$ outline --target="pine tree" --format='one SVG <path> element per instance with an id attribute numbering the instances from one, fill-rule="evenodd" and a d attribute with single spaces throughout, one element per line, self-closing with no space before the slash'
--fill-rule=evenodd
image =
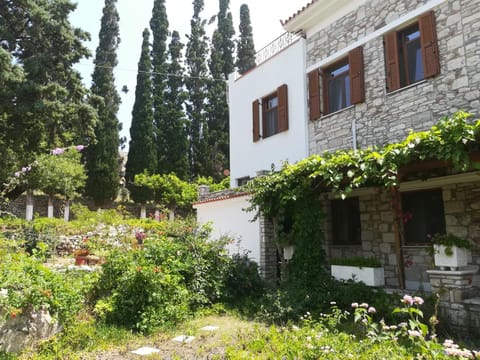
<path id="1" fill-rule="evenodd" d="M 105 0 L 99 36 L 99 44 L 96 50 L 96 56 L 94 61 L 95 67 L 92 77 L 92 93 L 102 98 L 97 107 L 99 121 L 95 128 L 96 143 L 90 145 L 87 150 L 87 162 L 88 176 L 86 188 L 87 194 L 91 196 L 97 205 L 103 205 L 114 199 L 119 187 L 119 135 L 120 125 L 117 117 L 120 101 L 119 95 L 115 87 L 113 71 L 118 62 L 116 52 L 120 41 L 119 34 L 119 17 L 116 7 L 116 0 Z"/>
<path id="2" fill-rule="evenodd" d="M 194 0 L 194 13 L 191 22 L 191 31 L 186 51 L 187 78 L 186 85 L 188 92 L 189 98 L 186 104 L 187 114 L 189 122 L 188 131 L 188 135 L 190 143 L 189 158 L 190 175 L 192 178 L 205 174 L 206 149 L 205 138 L 208 136 L 207 131 L 205 111 L 206 93 L 206 85 L 207 67 L 205 59 L 205 55 L 208 51 L 207 39 L 205 33 L 205 20 L 201 19 L 200 14 L 204 6 L 204 0 Z"/>
<path id="3" fill-rule="evenodd" d="M 237 45 L 237 61 L 236 65 L 240 74 L 243 74 L 255 66 L 255 49 L 252 30 L 248 5 L 242 4 L 240 8 L 240 21 L 239 30 L 240 36 Z"/>
<path id="4" fill-rule="evenodd" d="M 152 92 L 151 72 L 152 68 L 150 53 L 149 38 L 150 34 L 148 29 L 144 29 L 143 34 L 143 40 L 140 59 L 138 65 L 138 70 L 135 94 L 135 101 L 132 113 L 132 119 L 130 131 L 130 139 L 128 157 L 126 165 L 126 177 L 127 186 L 130 191 L 132 199 L 138 203 L 144 203 L 151 197 L 147 190 L 139 188 L 133 185 L 135 175 L 142 173 L 146 170 L 151 174 L 155 173 L 157 160 L 153 121 Z"/>
<path id="5" fill-rule="evenodd" d="M 228 12 L 229 0 L 219 0 L 219 12 L 217 16 L 217 29 L 213 32 L 211 55 L 209 63 L 209 67 L 212 78 L 208 83 L 209 100 L 207 113 L 208 137 L 208 171 L 207 175 L 219 179 L 222 175 L 223 170 L 228 168 L 229 158 L 229 117 L 226 88 L 226 82 L 228 75 L 234 71 L 234 65 L 233 54 L 235 45 L 233 40 L 234 32 L 232 17 L 230 12 Z"/>
<path id="6" fill-rule="evenodd" d="M 168 166 L 167 161 L 167 154 L 169 150 L 167 144 L 167 139 L 165 133 L 165 102 L 164 95 L 166 87 L 167 75 L 167 51 L 168 23 L 167 14 L 165 6 L 165 0 L 155 0 L 150 23 L 153 36 L 152 58 L 153 70 L 153 92 L 154 114 L 154 121 L 156 137 L 157 165 L 156 173 L 165 173 L 165 168 Z"/>
<path id="7" fill-rule="evenodd" d="M 68 19 L 69 15 L 76 7 L 73 3 L 67 0 L 40 1 L 36 0 L 23 0 L 21 1 L 0 1 L 0 164 L 0 188 L 4 182 L 5 176 L 33 161 L 40 154 L 45 153 L 54 148 L 84 143 L 85 139 L 94 137 L 93 129 L 96 118 L 96 110 L 88 104 L 88 91 L 82 83 L 78 72 L 72 66 L 90 53 L 81 43 L 89 38 L 87 33 L 72 26 Z"/>
<path id="8" fill-rule="evenodd" d="M 169 47 L 169 56 L 167 88 L 165 94 L 165 107 L 166 109 L 164 133 L 167 145 L 166 160 L 165 162 L 164 173 L 168 174 L 173 172 L 181 179 L 186 181 L 189 177 L 188 160 L 187 156 L 188 150 L 188 145 L 186 124 L 186 119 L 183 107 L 187 97 L 184 87 L 184 70 L 182 64 L 182 49 L 184 46 L 180 41 L 180 34 L 173 30 Z"/>

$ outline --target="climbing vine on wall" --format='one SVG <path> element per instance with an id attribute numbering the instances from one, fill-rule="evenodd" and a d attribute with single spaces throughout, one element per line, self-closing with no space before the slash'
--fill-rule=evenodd
<path id="1" fill-rule="evenodd" d="M 329 192 L 344 198 L 354 189 L 362 187 L 394 188 L 398 186 L 402 176 L 402 172 L 407 166 L 418 162 L 441 161 L 443 165 L 457 172 L 464 172 L 474 169 L 480 169 L 480 163 L 472 161 L 471 154 L 480 151 L 480 120 L 473 121 L 471 114 L 460 111 L 449 117 L 445 117 L 427 131 L 411 132 L 404 141 L 384 146 L 357 150 L 341 150 L 321 155 L 313 155 L 295 164 L 285 163 L 280 171 L 254 179 L 249 185 L 252 193 L 251 209 L 273 219 L 276 226 L 277 240 L 283 239 L 287 230 L 292 232 L 288 236 L 295 245 L 310 244 L 313 229 L 318 229 L 321 218 L 319 194 Z M 301 208 L 304 215 L 292 213 Z M 293 221 L 286 230 L 285 223 Z M 313 212 L 318 216 L 310 216 Z"/>

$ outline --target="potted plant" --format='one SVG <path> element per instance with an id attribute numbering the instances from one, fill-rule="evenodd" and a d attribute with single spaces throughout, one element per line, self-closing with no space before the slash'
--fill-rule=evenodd
<path id="1" fill-rule="evenodd" d="M 85 248 L 80 248 L 74 251 L 75 262 L 75 265 L 79 266 L 88 264 L 88 257 L 90 254 L 89 250 Z"/>
<path id="2" fill-rule="evenodd" d="M 436 234 L 431 239 L 433 244 L 434 258 L 434 263 L 443 270 L 447 267 L 454 269 L 460 267 L 466 266 L 471 256 L 471 251 L 474 245 L 467 240 L 458 236 L 451 234 Z"/>
<path id="3" fill-rule="evenodd" d="M 334 278 L 338 280 L 348 280 L 352 279 L 355 281 L 360 281 L 369 286 L 385 286 L 384 269 L 378 259 L 371 257 L 350 257 L 348 258 L 337 258 L 331 259 L 331 273 Z"/>

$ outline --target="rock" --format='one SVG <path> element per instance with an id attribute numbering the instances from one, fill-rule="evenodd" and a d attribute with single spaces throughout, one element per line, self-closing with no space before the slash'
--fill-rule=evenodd
<path id="1" fill-rule="evenodd" d="M 4 322 L 0 324 L 0 351 L 15 353 L 19 352 L 24 349 L 33 345 L 38 341 L 47 339 L 54 335 L 62 329 L 57 322 L 52 319 L 48 310 L 43 308 L 38 311 L 33 312 L 33 311 L 18 315 L 14 317 L 10 317 Z"/>

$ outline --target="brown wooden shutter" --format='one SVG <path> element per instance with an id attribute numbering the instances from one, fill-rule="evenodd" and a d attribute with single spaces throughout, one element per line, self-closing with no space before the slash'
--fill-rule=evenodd
<path id="1" fill-rule="evenodd" d="M 288 89 L 286 83 L 277 88 L 278 104 L 278 131 L 280 132 L 288 130 Z"/>
<path id="2" fill-rule="evenodd" d="M 398 44 L 397 33 L 394 31 L 385 35 L 384 39 L 385 43 L 386 73 L 387 91 L 390 92 L 396 90 L 400 88 L 399 63 Z"/>
<path id="3" fill-rule="evenodd" d="M 350 72 L 350 81 L 351 103 L 356 104 L 364 102 L 365 98 L 364 83 L 364 72 L 363 55 L 363 51 L 362 47 L 357 47 L 349 52 L 348 57 Z"/>
<path id="4" fill-rule="evenodd" d="M 252 104 L 252 109 L 253 125 L 252 130 L 253 128 L 253 141 L 256 142 L 260 139 L 259 126 L 259 110 L 260 104 L 259 100 L 255 100 Z"/>
<path id="5" fill-rule="evenodd" d="M 439 55 L 436 32 L 435 19 L 434 13 L 435 12 L 431 11 L 420 16 L 419 21 L 420 38 L 421 42 L 422 55 L 424 70 L 424 78 L 432 77 L 436 75 L 440 72 Z"/>
<path id="6" fill-rule="evenodd" d="M 312 121 L 317 119 L 321 116 L 320 105 L 320 98 L 319 77 L 319 73 L 318 69 L 312 71 L 308 74 L 309 88 L 309 117 Z"/>
<path id="7" fill-rule="evenodd" d="M 322 93 L 323 109 L 323 113 L 324 115 L 329 113 L 328 98 L 328 90 L 327 92 L 328 86 L 328 73 L 324 70 L 325 71 L 321 71 L 320 75 L 322 79 Z"/>

